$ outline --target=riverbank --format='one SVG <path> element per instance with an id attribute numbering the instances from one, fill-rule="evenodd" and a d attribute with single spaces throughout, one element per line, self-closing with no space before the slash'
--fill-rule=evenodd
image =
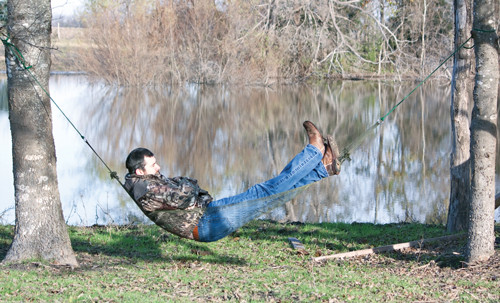
<path id="1" fill-rule="evenodd" d="M 89 30 L 85 28 L 69 27 L 53 27 L 51 39 L 52 44 L 51 57 L 52 61 L 51 70 L 51 74 L 87 74 L 90 72 L 85 70 L 89 66 L 82 61 L 82 54 L 88 54 L 93 45 L 89 35 Z M 283 79 L 283 83 L 313 81 L 321 79 L 322 80 L 379 80 L 400 81 L 417 81 L 421 80 L 416 75 L 405 73 L 384 73 L 380 74 L 364 70 L 363 72 L 348 72 L 324 74 L 313 74 L 305 78 Z M 5 73 L 5 65 L 4 46 L 0 43 L 0 72 Z M 440 75 L 445 81 L 449 81 L 449 74 Z M 91 74 L 96 71 L 90 71 Z"/>
<path id="2" fill-rule="evenodd" d="M 152 225 L 121 226 L 70 227 L 70 237 L 81 267 L 72 269 L 34 261 L 18 265 L 0 265 L 0 297 L 7 301 L 28 301 L 159 302 L 255 301 L 266 302 L 297 301 L 312 302 L 364 302 L 401 301 L 416 302 L 497 302 L 500 298 L 500 250 L 498 238 L 500 233 L 496 232 L 497 241 L 495 254 L 487 263 L 465 266 L 462 249 L 466 239 L 439 242 L 420 248 L 409 248 L 401 251 L 326 262 L 314 262 L 312 257 L 446 235 L 444 227 L 419 224 L 390 224 L 386 225 L 329 223 L 325 224 L 301 224 L 254 221 L 229 237 L 215 243 L 199 243 L 175 237 Z M 13 234 L 13 226 L 0 226 L 0 258 L 4 257 Z M 295 237 L 303 243 L 305 249 L 292 249 L 288 237 Z"/>

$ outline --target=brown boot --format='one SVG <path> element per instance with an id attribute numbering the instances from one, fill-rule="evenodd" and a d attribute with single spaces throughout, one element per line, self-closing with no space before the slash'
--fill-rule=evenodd
<path id="1" fill-rule="evenodd" d="M 332 136 L 327 136 L 326 140 L 325 149 L 325 153 L 323 157 L 322 162 L 326 169 L 329 175 L 329 176 L 336 175 L 340 174 L 341 166 L 341 164 L 338 158 L 340 155 L 337 145 Z"/>
<path id="2" fill-rule="evenodd" d="M 309 121 L 304 121 L 303 125 L 306 130 L 309 140 L 309 144 L 310 144 L 318 148 L 324 156 L 325 150 L 325 146 L 322 135 L 313 123 Z"/>

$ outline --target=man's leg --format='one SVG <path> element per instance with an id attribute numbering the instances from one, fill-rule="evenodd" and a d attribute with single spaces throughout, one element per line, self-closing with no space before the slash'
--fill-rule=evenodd
<path id="1" fill-rule="evenodd" d="M 217 200 L 210 203 L 208 207 L 214 207 L 238 203 L 242 201 L 258 199 L 264 197 L 284 192 L 293 188 L 309 184 L 320 180 L 329 176 L 321 160 L 323 155 L 319 149 L 309 144 L 286 165 L 279 175 L 262 183 L 257 184 L 251 187 L 243 193 L 233 196 Z"/>
<path id="2" fill-rule="evenodd" d="M 193 233 L 197 240 L 205 242 L 215 241 L 221 239 L 255 218 L 272 209 L 281 205 L 294 198 L 307 185 L 339 172 L 331 170 L 332 159 L 334 158 L 329 140 L 325 146 L 323 136 L 312 122 L 307 121 L 303 124 L 309 138 L 309 143 L 304 150 L 292 159 L 278 176 L 265 182 L 253 186 L 241 194 L 211 202 L 199 222 L 197 227 Z"/>
<path id="3" fill-rule="evenodd" d="M 327 171 L 321 160 L 323 156 L 320 150 L 312 145 L 308 145 L 304 150 L 292 159 L 278 176 L 262 183 L 253 186 L 243 193 L 211 202 L 208 206 L 205 213 L 199 221 L 197 231 L 198 240 L 205 242 L 216 241 L 235 231 L 243 225 L 261 215 L 262 213 L 285 203 L 294 197 L 299 193 L 300 189 L 292 190 L 317 181 L 329 176 Z"/>

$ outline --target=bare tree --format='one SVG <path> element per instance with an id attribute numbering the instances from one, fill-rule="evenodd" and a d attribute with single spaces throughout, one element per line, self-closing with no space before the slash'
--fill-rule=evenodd
<path id="1" fill-rule="evenodd" d="M 497 123 L 497 106 L 499 74 L 498 53 L 498 37 L 496 33 L 498 18 L 498 7 L 495 7 L 496 0 L 474 0 L 473 11 L 473 35 L 475 47 L 476 65 L 476 72 L 474 92 L 474 107 L 472 112 L 471 125 L 471 197 L 469 210 L 468 231 L 468 242 L 466 246 L 466 255 L 468 262 L 481 261 L 487 260 L 494 252 L 494 221 L 495 187 L 495 171 Z"/>
<path id="2" fill-rule="evenodd" d="M 470 191 L 470 132 L 469 128 L 470 114 L 470 100 L 473 84 L 473 53 L 472 49 L 462 48 L 455 55 L 452 79 L 451 106 L 452 146 L 450 169 L 450 199 L 447 223 L 447 228 L 449 232 L 455 232 L 466 230 L 468 200 Z M 472 0 L 454 0 L 455 24 L 455 49 L 457 48 L 469 39 L 472 23 Z"/>
<path id="3" fill-rule="evenodd" d="M 421 70 L 420 73 L 422 77 L 425 72 L 426 54 L 425 36 L 426 38 L 426 26 L 427 10 L 428 6 L 427 4 L 427 0 L 423 0 L 422 24 L 421 42 L 422 44 L 420 56 L 421 63 L 420 66 Z"/>
<path id="4" fill-rule="evenodd" d="M 49 260 L 54 263 L 74 266 L 78 265 L 72 249 L 64 219 L 59 195 L 56 168 L 56 159 L 52 128 L 50 99 L 44 90 L 48 91 L 50 64 L 51 0 L 9 0 L 7 29 L 11 44 L 5 50 L 8 82 L 9 117 L 11 126 L 16 219 L 14 239 L 3 262 L 12 262 L 35 258 Z"/>

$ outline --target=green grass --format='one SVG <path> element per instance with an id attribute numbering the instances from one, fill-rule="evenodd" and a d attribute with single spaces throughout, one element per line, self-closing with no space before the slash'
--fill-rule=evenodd
<path id="1" fill-rule="evenodd" d="M 0 301 L 77 302 L 198 302 L 215 301 L 280 302 L 342 302 L 419 301 L 494 302 L 500 299 L 499 248 L 489 262 L 482 265 L 464 267 L 460 253 L 464 240 L 436 244 L 422 248 L 336 261 L 314 262 L 311 257 L 445 235 L 443 227 L 418 224 L 394 224 L 384 225 L 362 224 L 285 224 L 256 220 L 229 237 L 214 243 L 199 243 L 172 236 L 154 225 L 87 227 L 70 227 L 70 236 L 81 267 L 74 269 L 52 265 L 46 262 L 32 261 L 21 264 L 4 264 L 0 266 Z M 0 226 L 0 258 L 4 257 L 13 236 L 13 226 Z M 306 251 L 292 250 L 287 237 L 296 237 L 304 244 Z"/>

